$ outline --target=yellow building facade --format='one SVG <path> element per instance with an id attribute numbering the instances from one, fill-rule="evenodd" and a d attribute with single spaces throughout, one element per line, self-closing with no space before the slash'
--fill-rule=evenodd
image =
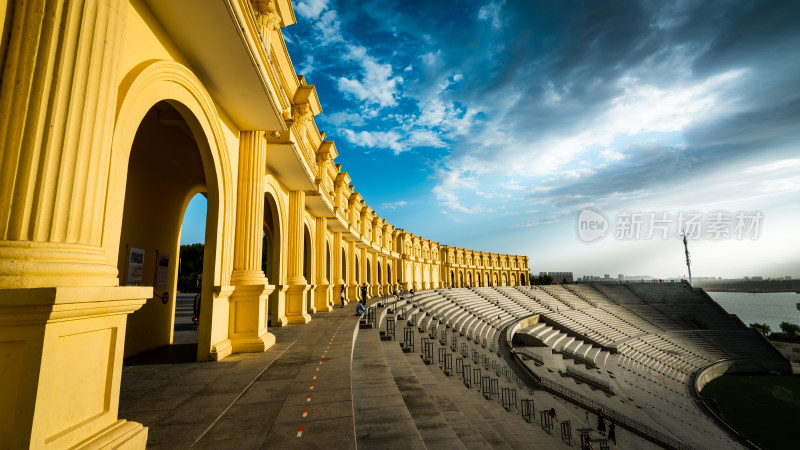
<path id="1" fill-rule="evenodd" d="M 366 204 L 336 160 L 336 145 L 318 130 L 313 117 L 323 112 L 314 87 L 295 73 L 280 30 L 296 22 L 290 0 L 9 0 L 1 3 L 0 66 L 0 387 L 0 448 L 145 447 L 147 428 L 117 417 L 123 358 L 172 343 L 181 223 L 189 201 L 199 192 L 208 199 L 197 360 L 219 360 L 235 352 L 262 352 L 276 342 L 268 327 L 308 323 L 311 313 L 330 311 L 342 288 L 352 301 L 363 282 L 375 296 L 397 289 L 528 284 L 528 257 L 474 251 L 441 245 L 392 226 Z"/>

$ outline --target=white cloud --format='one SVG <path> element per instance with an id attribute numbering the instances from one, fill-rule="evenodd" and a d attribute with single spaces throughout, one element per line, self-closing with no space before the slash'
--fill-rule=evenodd
<path id="1" fill-rule="evenodd" d="M 327 8 L 328 0 L 300 0 L 297 4 L 294 9 L 303 17 L 307 19 L 316 19 L 321 13 L 321 12 Z"/>
<path id="2" fill-rule="evenodd" d="M 356 46 L 349 46 L 349 52 L 345 58 L 358 61 L 362 67 L 363 73 L 360 80 L 344 77 L 338 78 L 338 86 L 339 90 L 367 104 L 383 107 L 395 106 L 397 102 L 395 97 L 398 91 L 398 85 L 403 82 L 403 77 L 393 75 L 391 64 L 381 64 L 374 58 L 368 55 L 364 47 Z"/>
<path id="3" fill-rule="evenodd" d="M 430 130 L 424 129 L 417 129 L 407 132 L 408 138 L 402 142 L 410 147 L 424 146 L 422 147 L 446 147 L 447 144 L 441 140 L 437 134 Z"/>
<path id="4" fill-rule="evenodd" d="M 384 203 L 381 205 L 381 209 L 395 209 L 403 207 L 412 204 L 406 201 L 398 201 L 394 202 L 390 202 Z"/>
<path id="5" fill-rule="evenodd" d="M 401 137 L 399 134 L 393 131 L 383 132 L 378 131 L 374 132 L 366 131 L 362 131 L 356 132 L 349 129 L 343 129 L 342 132 L 345 138 L 354 145 L 366 148 L 388 148 L 393 150 L 394 154 L 398 154 L 406 150 L 400 143 Z"/>
<path id="6" fill-rule="evenodd" d="M 320 18 L 316 28 L 321 34 L 321 43 L 326 46 L 338 42 L 345 42 L 341 29 L 341 23 L 338 18 L 337 12 L 334 10 L 327 10 Z"/>
<path id="7" fill-rule="evenodd" d="M 617 152 L 611 149 L 607 149 L 600 152 L 600 156 L 603 160 L 608 161 L 616 161 L 624 159 L 626 157 L 621 153 Z"/>
<path id="8" fill-rule="evenodd" d="M 483 21 L 487 21 L 491 24 L 493 28 L 498 29 L 502 28 L 501 13 L 501 8 L 505 2 L 501 1 L 502 2 L 492 2 L 485 6 L 481 7 L 478 13 L 478 19 Z"/>
<path id="9" fill-rule="evenodd" d="M 365 116 L 362 114 L 351 113 L 346 111 L 336 112 L 325 116 L 325 121 L 335 126 L 339 127 L 343 126 L 348 127 L 357 127 L 365 124 Z"/>

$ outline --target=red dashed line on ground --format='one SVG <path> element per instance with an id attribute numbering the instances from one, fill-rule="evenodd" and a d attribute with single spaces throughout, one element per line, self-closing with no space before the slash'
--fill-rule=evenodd
<path id="1" fill-rule="evenodd" d="M 312 397 L 312 396 L 310 393 L 307 397 L 307 402 L 310 402 Z"/>
<path id="2" fill-rule="evenodd" d="M 315 389 L 314 388 L 314 384 L 312 383 L 309 388 L 311 390 Z"/>
<path id="3" fill-rule="evenodd" d="M 308 413 L 308 408 L 305 408 L 303 411 L 302 416 L 303 418 L 307 417 Z"/>
<path id="4" fill-rule="evenodd" d="M 303 430 L 303 426 L 300 426 L 298 429 L 297 436 L 298 438 L 302 436 Z"/>
<path id="5" fill-rule="evenodd" d="M 314 380 L 316 380 L 318 375 L 316 374 L 314 374 L 313 377 Z"/>

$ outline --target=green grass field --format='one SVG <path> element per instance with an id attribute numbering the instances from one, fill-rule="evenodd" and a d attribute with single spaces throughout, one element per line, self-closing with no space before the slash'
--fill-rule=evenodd
<path id="1" fill-rule="evenodd" d="M 714 380 L 706 385 L 701 395 L 715 398 L 725 419 L 732 425 L 764 449 L 774 449 L 797 448 L 798 443 L 797 430 L 800 425 L 800 376 L 768 375 L 725 375 Z"/>

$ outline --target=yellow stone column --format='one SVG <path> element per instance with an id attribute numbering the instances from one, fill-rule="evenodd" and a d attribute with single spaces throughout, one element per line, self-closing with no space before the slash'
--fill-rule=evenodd
<path id="1" fill-rule="evenodd" d="M 275 337 L 267 331 L 268 310 L 267 299 L 275 287 L 270 285 L 261 268 L 264 213 L 264 176 L 266 168 L 267 148 L 266 132 L 262 131 L 241 131 L 240 136 L 238 174 L 236 229 L 234 248 L 233 270 L 231 280 L 234 290 L 230 298 L 229 333 L 233 352 L 262 352 L 275 343 Z"/>
<path id="2" fill-rule="evenodd" d="M 332 309 L 329 299 L 331 290 L 330 282 L 327 271 L 328 260 L 326 240 L 327 222 L 327 217 L 316 217 L 316 276 L 315 305 L 317 312 L 330 312 Z"/>
<path id="3" fill-rule="evenodd" d="M 333 293 L 333 301 L 334 305 L 341 304 L 340 299 L 340 293 L 342 289 L 345 289 L 345 305 L 348 301 L 348 296 L 346 290 L 346 281 L 343 276 L 342 269 L 342 232 L 333 232 L 333 242 L 334 242 L 332 251 L 333 255 L 333 282 L 334 286 Z"/>
<path id="4" fill-rule="evenodd" d="M 360 274 L 360 267 L 356 263 L 356 246 L 354 241 L 348 241 L 348 249 L 347 253 L 348 263 L 347 263 L 349 270 L 348 269 L 349 279 L 347 291 L 350 301 L 356 301 L 360 300 L 359 282 L 357 278 L 356 274 Z"/>
<path id="5" fill-rule="evenodd" d="M 309 288 L 307 281 L 303 275 L 303 256 L 304 252 L 303 217 L 305 206 L 305 191 L 289 191 L 288 239 L 288 273 L 286 297 L 286 313 L 289 323 L 307 323 L 312 319 L 307 311 L 306 300 L 306 293 Z"/>
<path id="6" fill-rule="evenodd" d="M 63 448 L 104 445 L 144 449 L 148 431 L 140 424 L 118 419 L 119 394 L 127 314 L 139 309 L 152 292 L 152 287 L 118 287 L 117 268 L 102 248 L 111 142 L 116 102 L 116 78 L 127 3 L 102 0 L 9 0 L 3 8 L 4 29 L 0 82 L 0 387 L 0 448 Z M 111 207 L 109 214 L 123 213 Z"/>
<path id="7" fill-rule="evenodd" d="M 368 298 L 372 296 L 372 280 L 367 277 L 367 262 L 370 257 L 366 247 L 360 247 L 360 258 L 361 265 L 360 269 L 360 274 L 362 282 L 367 284 L 367 296 Z M 372 269 L 373 265 L 371 262 L 369 264 Z M 361 295 L 361 291 L 359 289 L 359 295 Z M 358 298 L 361 299 L 361 297 Z"/>

